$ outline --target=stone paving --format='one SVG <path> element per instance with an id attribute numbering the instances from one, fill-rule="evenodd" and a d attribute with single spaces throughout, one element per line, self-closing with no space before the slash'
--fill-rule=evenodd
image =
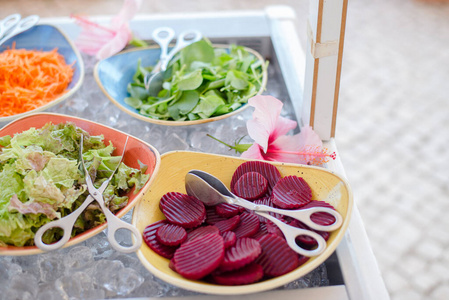
<path id="1" fill-rule="evenodd" d="M 381 271 L 392 300 L 449 300 L 449 205 L 449 152 L 446 145 L 449 139 L 449 1 L 411 0 L 349 0 L 336 138 L 337 145 Z M 246 0 L 207 1 L 203 0 L 180 1 L 176 0 L 157 1 L 144 1 L 141 13 L 156 13 L 242 9 L 261 9 L 267 5 L 278 4 L 290 5 L 298 13 L 298 32 L 305 32 L 304 21 L 308 0 Z M 13 1 L 2 1 L 2 15 L 19 11 L 23 14 L 39 13 L 42 17 L 57 16 L 66 16 L 72 13 L 101 14 L 114 14 L 121 5 L 121 1 L 108 2 L 101 0 L 91 1 L 17 0 Z"/>
<path id="2" fill-rule="evenodd" d="M 449 219 L 446 212 L 449 208 L 449 155 L 446 144 L 449 138 L 449 4 L 431 4 L 423 2 L 398 0 L 382 1 L 357 0 L 349 2 L 339 110 L 337 124 L 336 141 L 363 220 L 381 271 L 392 300 L 434 299 L 439 300 L 449 299 Z"/>

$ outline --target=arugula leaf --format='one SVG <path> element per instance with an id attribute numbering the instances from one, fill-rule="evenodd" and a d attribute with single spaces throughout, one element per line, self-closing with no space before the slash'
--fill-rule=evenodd
<path id="1" fill-rule="evenodd" d="M 197 91 L 191 90 L 187 90 L 189 91 L 184 91 L 179 99 L 172 105 L 170 105 L 171 109 L 177 109 L 180 113 L 184 115 L 190 112 L 197 104 L 199 100 L 199 95 Z"/>
<path id="2" fill-rule="evenodd" d="M 232 70 L 227 73 L 227 74 L 225 82 L 225 85 L 229 85 L 232 88 L 239 90 L 244 90 L 248 85 L 248 81 L 244 73 L 241 72 L 236 70 Z"/>
<path id="3" fill-rule="evenodd" d="M 203 81 L 202 71 L 198 68 L 197 70 L 182 77 L 178 83 L 178 87 L 180 91 L 194 90 L 198 88 L 201 84 Z"/>
<path id="4" fill-rule="evenodd" d="M 180 60 L 181 65 L 186 65 L 188 69 L 193 62 L 200 62 L 209 63 L 213 61 L 215 56 L 214 49 L 211 44 L 204 39 L 192 44 L 185 48 L 181 51 Z"/>

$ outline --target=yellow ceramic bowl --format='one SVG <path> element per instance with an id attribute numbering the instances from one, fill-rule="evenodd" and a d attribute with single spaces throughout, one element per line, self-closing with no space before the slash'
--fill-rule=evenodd
<path id="1" fill-rule="evenodd" d="M 179 121 L 159 120 L 145 116 L 139 113 L 137 109 L 125 103 L 125 98 L 129 96 L 127 89 L 128 84 L 133 81 L 133 76 L 137 69 L 138 61 L 141 60 L 142 66 L 154 66 L 159 59 L 160 53 L 160 48 L 156 46 L 137 48 L 123 51 L 115 55 L 100 61 L 96 65 L 94 71 L 94 76 L 96 81 L 100 88 L 110 101 L 116 105 L 119 109 L 132 116 L 143 121 L 160 125 L 177 126 L 192 125 L 201 124 L 224 119 L 241 112 L 250 106 L 246 103 L 239 108 L 227 114 L 209 118 L 190 121 Z M 267 81 L 267 72 L 265 64 L 263 64 L 263 76 L 260 89 L 257 94 L 261 94 L 265 89 Z M 249 48 L 244 49 L 252 54 L 260 61 L 264 62 L 263 57 L 257 52 Z M 227 49 L 230 45 L 214 45 L 215 48 L 220 48 Z"/>
<path id="2" fill-rule="evenodd" d="M 322 168 L 310 166 L 281 163 L 271 163 L 278 168 L 282 176 L 295 175 L 303 177 L 312 188 L 312 198 L 316 200 L 324 200 L 333 205 L 343 218 L 343 225 L 337 230 L 332 232 L 328 241 L 326 250 L 320 255 L 309 259 L 306 263 L 294 270 L 282 276 L 252 284 L 239 286 L 225 286 L 212 284 L 201 281 L 187 280 L 169 268 L 169 260 L 160 256 L 154 252 L 144 243 L 137 254 L 143 265 L 156 276 L 165 281 L 182 288 L 203 293 L 228 295 L 235 294 L 246 294 L 264 291 L 281 286 L 305 275 L 313 270 L 326 260 L 334 251 L 341 240 L 348 226 L 353 204 L 352 192 L 347 182 L 337 175 Z M 232 175 L 237 167 L 247 160 L 241 158 L 210 154 L 191 152 L 178 151 L 167 153 L 161 156 L 161 168 L 148 192 L 134 209 L 132 221 L 141 233 L 146 226 L 157 221 L 165 218 L 158 206 L 161 196 L 172 191 L 186 193 L 184 178 L 188 171 L 196 169 L 208 172 L 220 179 L 229 187 Z"/>
<path id="3" fill-rule="evenodd" d="M 49 122 L 56 124 L 64 122 L 71 122 L 85 130 L 92 135 L 103 135 L 106 142 L 111 141 L 116 148 L 115 153 L 121 155 L 127 134 L 104 125 L 87 120 L 75 117 L 60 114 L 46 113 L 41 113 L 30 115 L 16 120 L 8 124 L 4 127 L 0 129 L 0 136 L 11 135 L 25 131 L 32 127 L 40 128 Z M 134 168 L 139 168 L 138 159 L 149 167 L 145 173 L 154 175 L 158 172 L 160 164 L 160 156 L 157 150 L 149 144 L 135 137 L 129 136 L 128 142 L 123 162 L 127 165 Z M 135 194 L 133 188 L 128 195 L 129 197 L 128 204 L 115 215 L 122 217 L 134 207 L 147 192 L 155 176 L 150 176 L 149 180 L 139 192 Z M 41 253 L 43 251 L 35 246 L 21 247 L 8 246 L 6 247 L 0 247 L 0 255 L 28 255 Z M 108 226 L 105 223 L 82 233 L 72 238 L 66 243 L 64 247 L 72 246 L 85 240 L 101 232 Z"/>

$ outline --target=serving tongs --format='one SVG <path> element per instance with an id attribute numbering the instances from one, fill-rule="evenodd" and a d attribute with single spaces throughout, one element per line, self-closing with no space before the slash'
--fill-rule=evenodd
<path id="1" fill-rule="evenodd" d="M 270 212 L 288 216 L 302 222 L 312 229 L 320 231 L 332 231 L 338 229 L 342 224 L 342 217 L 338 212 L 332 209 L 324 207 L 315 207 L 306 209 L 290 210 L 279 209 L 264 205 L 255 204 L 235 195 L 217 178 L 206 172 L 198 170 L 191 170 L 186 174 L 185 181 L 186 190 L 188 194 L 197 198 L 205 204 L 211 206 L 221 203 L 233 204 L 242 207 L 268 219 L 276 225 L 283 233 L 290 248 L 299 254 L 310 257 L 320 255 L 325 249 L 327 244 L 323 237 L 314 231 L 299 228 L 286 224 L 269 214 Z M 311 218 L 312 214 L 322 212 L 330 214 L 335 218 L 335 222 L 329 225 L 320 225 L 314 222 Z M 316 249 L 306 249 L 299 246 L 296 242 L 296 238 L 300 236 L 311 236 L 317 243 Z"/>
<path id="2" fill-rule="evenodd" d="M 154 30 L 152 35 L 153 40 L 160 46 L 161 50 L 160 59 L 153 69 L 151 73 L 145 75 L 144 80 L 144 84 L 150 95 L 156 97 L 161 90 L 164 78 L 164 74 L 170 61 L 174 56 L 177 53 L 182 49 L 189 45 L 201 40 L 203 35 L 197 30 L 191 30 L 182 32 L 177 38 L 176 44 L 172 50 L 168 53 L 168 46 L 175 36 L 175 33 L 173 29 L 169 27 L 161 27 Z"/>
<path id="3" fill-rule="evenodd" d="M 83 153 L 83 135 L 81 135 L 79 154 L 81 164 L 84 171 L 87 188 L 89 195 L 81 205 L 81 206 L 68 215 L 60 219 L 48 223 L 44 225 L 36 232 L 34 240 L 36 246 L 42 250 L 47 251 L 59 249 L 67 243 L 71 237 L 72 230 L 77 219 L 82 212 L 95 200 L 96 200 L 106 217 L 108 227 L 107 234 L 108 240 L 113 248 L 118 251 L 125 253 L 129 253 L 134 252 L 139 249 L 142 243 L 142 237 L 137 228 L 114 215 L 106 206 L 103 196 L 103 193 L 117 171 L 123 159 L 128 140 L 128 137 L 127 137 L 120 160 L 112 174 L 104 181 L 98 189 L 94 186 L 93 182 L 85 165 L 82 153 Z M 122 246 L 116 239 L 115 234 L 118 229 L 123 229 L 131 231 L 135 238 L 135 243 L 129 247 Z M 57 242 L 50 244 L 45 244 L 42 239 L 45 232 L 52 228 L 61 228 L 64 232 L 63 237 Z"/>
<path id="4" fill-rule="evenodd" d="M 29 29 L 38 23 L 40 17 L 36 15 L 31 15 L 27 17 L 22 19 L 20 14 L 12 14 L 0 21 L 0 46 L 9 39 L 14 36 Z"/>

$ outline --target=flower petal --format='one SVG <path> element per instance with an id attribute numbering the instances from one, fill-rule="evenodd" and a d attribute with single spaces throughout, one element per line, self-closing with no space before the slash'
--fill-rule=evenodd
<path id="1" fill-rule="evenodd" d="M 106 26 L 101 25 L 79 16 L 73 16 L 82 29 L 80 34 L 77 38 L 75 42 L 79 50 L 90 55 L 95 55 L 99 59 L 103 59 L 113 55 L 124 49 L 132 37 L 132 33 L 129 27 L 128 23 L 138 11 L 143 0 L 125 0 L 119 13 L 111 19 L 110 25 Z"/>
<path id="2" fill-rule="evenodd" d="M 95 55 L 101 48 L 104 45 L 115 36 L 115 32 L 110 29 L 106 27 L 93 22 L 83 17 L 79 16 L 72 15 L 71 17 L 75 19 L 76 23 L 81 27 L 81 31 L 76 40 L 75 39 L 75 43 L 79 50 L 90 55 Z"/>
<path id="3" fill-rule="evenodd" d="M 275 127 L 270 136 L 269 143 L 276 140 L 279 137 L 286 134 L 297 126 L 297 122 L 283 117 L 279 117 L 275 126 Z"/>
<path id="4" fill-rule="evenodd" d="M 322 147 L 322 141 L 316 132 L 313 130 L 311 126 L 304 126 L 303 128 L 302 126 L 299 135 L 299 140 L 301 141 L 300 148 L 307 146 L 317 146 Z"/>
<path id="5" fill-rule="evenodd" d="M 127 24 L 124 24 L 117 32 L 117 33 L 114 37 L 114 38 L 109 41 L 97 52 L 96 56 L 99 60 L 107 58 L 119 52 L 124 48 L 126 47 L 132 36 L 132 34 Z"/>
<path id="6" fill-rule="evenodd" d="M 301 150 L 302 141 L 299 134 L 295 135 L 289 136 L 284 135 L 279 137 L 277 140 L 270 144 L 269 149 L 264 156 L 267 160 L 284 162 L 291 163 L 307 164 L 307 159 L 303 156 L 297 154 L 297 152 Z"/>
<path id="7" fill-rule="evenodd" d="M 247 122 L 248 135 L 258 144 L 263 148 L 266 153 L 269 143 L 277 139 L 281 135 L 296 127 L 296 122 L 279 116 L 283 105 L 281 101 L 271 96 L 265 96 L 259 95 L 249 99 L 248 104 L 254 107 L 253 119 Z"/>
<path id="8" fill-rule="evenodd" d="M 244 158 L 257 159 L 264 160 L 264 158 L 261 151 L 261 146 L 256 143 L 254 143 L 250 148 L 241 154 L 241 157 Z"/>

